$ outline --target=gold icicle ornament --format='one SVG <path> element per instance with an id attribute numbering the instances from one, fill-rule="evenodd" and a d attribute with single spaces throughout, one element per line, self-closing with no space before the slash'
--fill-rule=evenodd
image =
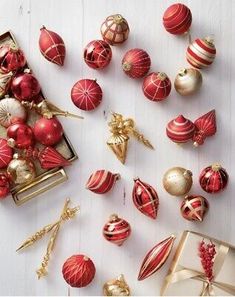
<path id="1" fill-rule="evenodd" d="M 146 139 L 144 135 L 139 132 L 135 127 L 135 123 L 133 119 L 130 118 L 124 119 L 122 115 L 117 113 L 112 113 L 112 117 L 110 122 L 108 124 L 110 128 L 111 135 L 108 140 L 107 144 L 114 153 L 119 160 L 124 164 L 126 159 L 129 136 L 131 136 L 135 137 L 138 141 L 142 143 L 147 147 L 151 149 L 155 149 L 154 148 L 150 142 L 150 141 Z"/>
<path id="2" fill-rule="evenodd" d="M 128 285 L 125 280 L 124 276 L 121 274 L 118 278 L 108 281 L 104 284 L 103 288 L 103 292 L 104 296 L 130 296 L 130 289 Z"/>

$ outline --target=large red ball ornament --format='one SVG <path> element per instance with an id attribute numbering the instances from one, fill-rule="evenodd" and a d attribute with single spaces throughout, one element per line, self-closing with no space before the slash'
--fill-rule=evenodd
<path id="1" fill-rule="evenodd" d="M 174 142 L 177 143 L 184 143 L 192 139 L 193 135 L 194 135 L 195 127 L 193 123 L 188 119 L 183 116 L 184 115 L 179 115 L 178 117 L 172 120 L 167 124 L 166 131 L 167 136 Z"/>
<path id="2" fill-rule="evenodd" d="M 136 48 L 128 51 L 124 56 L 122 60 L 122 66 L 124 73 L 126 73 L 129 77 L 134 78 L 141 78 L 145 76 L 148 72 L 150 68 L 151 64 L 151 60 L 150 57 L 147 52 L 141 49 Z"/>
<path id="3" fill-rule="evenodd" d="M 20 149 L 24 149 L 34 145 L 34 134 L 32 128 L 26 124 L 19 121 L 17 122 L 12 124 L 7 128 L 8 144 L 13 147 Z"/>
<path id="4" fill-rule="evenodd" d="M 2 45 L 0 48 L 0 72 L 5 73 L 7 73 L 11 71 L 15 71 L 21 68 L 26 64 L 26 60 L 24 54 L 15 44 L 10 44 L 12 45 Z"/>
<path id="5" fill-rule="evenodd" d="M 93 40 L 85 47 L 84 52 L 84 60 L 89 67 L 96 69 L 101 69 L 105 67 L 110 63 L 112 56 L 112 52 L 111 48 L 108 43 L 102 40 Z"/>
<path id="6" fill-rule="evenodd" d="M 0 199 L 3 199 L 4 198 L 9 194 L 10 190 L 10 184 L 9 179 L 6 174 L 2 173 L 0 173 Z"/>
<path id="7" fill-rule="evenodd" d="M 161 72 L 156 72 L 158 73 L 153 72 L 146 76 L 144 80 L 142 88 L 145 96 L 149 99 L 153 101 L 161 101 L 165 99 L 170 93 L 171 89 L 171 82 L 167 75 L 165 73 Z"/>
<path id="8" fill-rule="evenodd" d="M 185 5 L 181 3 L 177 3 L 168 7 L 164 13 L 163 18 L 163 24 L 166 30 L 167 31 L 172 34 L 177 35 L 186 33 L 189 29 L 191 25 L 192 21 L 192 15 L 190 9 Z"/>
<path id="9" fill-rule="evenodd" d="M 74 255 L 67 259 L 63 265 L 62 269 L 62 273 L 65 280 L 71 287 L 75 287 L 80 288 L 89 285 L 94 278 L 96 270 L 95 266 L 92 260 L 86 256 L 81 254 L 79 255 Z"/>
<path id="10" fill-rule="evenodd" d="M 95 109 L 101 103 L 102 99 L 102 90 L 98 83 L 94 80 L 88 79 L 84 79 L 77 81 L 72 88 L 71 93 L 71 98 L 74 104 L 79 108 L 83 110 L 88 111 Z"/>
<path id="11" fill-rule="evenodd" d="M 203 190 L 211 194 L 220 192 L 221 191 L 227 186 L 229 180 L 229 176 L 226 170 L 219 164 L 214 164 L 205 168 L 204 168 L 200 174 L 199 179 L 200 184 Z"/>
<path id="12" fill-rule="evenodd" d="M 205 197 L 198 195 L 189 195 L 191 196 L 186 196 L 184 200 L 182 201 L 181 206 L 181 213 L 183 217 L 187 220 L 192 221 L 199 221 L 201 222 L 208 211 L 209 207 L 209 203 Z"/>
<path id="13" fill-rule="evenodd" d="M 13 151 L 11 147 L 8 144 L 7 140 L 3 138 L 0 138 L 0 167 L 1 169 L 7 167 L 11 160 L 12 160 L 13 156 Z"/>
<path id="14" fill-rule="evenodd" d="M 47 60 L 60 66 L 63 66 L 65 57 L 66 51 L 65 45 L 63 39 L 56 33 L 45 28 L 47 27 L 43 26 L 40 30 L 41 32 L 39 40 L 39 47 L 42 54 Z"/>

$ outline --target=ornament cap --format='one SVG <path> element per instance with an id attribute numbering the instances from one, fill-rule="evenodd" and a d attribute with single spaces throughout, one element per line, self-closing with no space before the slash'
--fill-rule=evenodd
<path id="1" fill-rule="evenodd" d="M 193 175 L 191 171 L 189 170 L 185 170 L 183 174 L 185 178 L 186 177 L 187 179 L 187 177 L 191 177 Z"/>
<path id="2" fill-rule="evenodd" d="M 42 27 L 41 26 L 40 30 L 46 30 L 46 28 L 43 24 Z"/>
<path id="3" fill-rule="evenodd" d="M 157 76 L 159 80 L 164 81 L 167 77 L 166 73 L 162 72 L 159 72 Z"/>
<path id="4" fill-rule="evenodd" d="M 9 47 L 12 52 L 17 52 L 19 49 L 19 47 L 14 43 L 9 46 Z"/>
<path id="5" fill-rule="evenodd" d="M 109 221 L 109 222 L 113 222 L 117 220 L 119 218 L 117 214 L 112 214 L 111 216 L 110 214 Z"/>
<path id="6" fill-rule="evenodd" d="M 139 181 L 141 179 L 137 176 L 133 178 L 134 182 Z"/>
<path id="7" fill-rule="evenodd" d="M 211 46 L 214 47 L 214 40 L 213 36 L 208 36 L 204 38 L 204 41 Z"/>
<path id="8" fill-rule="evenodd" d="M 15 146 L 15 140 L 13 138 L 9 138 L 7 141 L 8 146 L 10 146 L 12 148 L 16 147 Z"/>
<path id="9" fill-rule="evenodd" d="M 123 18 L 121 14 L 117 14 L 113 16 L 114 21 L 117 25 L 118 24 L 122 23 L 124 18 Z"/>
<path id="10" fill-rule="evenodd" d="M 27 69 L 24 69 L 24 73 L 26 73 L 30 74 L 32 72 L 29 68 L 25 68 Z"/>
<path id="11" fill-rule="evenodd" d="M 187 69 L 185 68 L 183 68 L 179 70 L 178 74 L 181 76 L 185 76 L 187 73 Z"/>
<path id="12" fill-rule="evenodd" d="M 218 171 L 223 167 L 218 163 L 214 163 L 214 165 L 213 163 L 211 167 L 212 169 L 212 170 L 217 172 Z"/>
<path id="13" fill-rule="evenodd" d="M 85 256 L 83 258 L 84 261 L 89 261 L 89 257 Z"/>
<path id="14" fill-rule="evenodd" d="M 132 67 L 132 64 L 126 61 L 126 63 L 125 61 L 122 65 L 123 70 L 126 71 L 130 71 Z"/>

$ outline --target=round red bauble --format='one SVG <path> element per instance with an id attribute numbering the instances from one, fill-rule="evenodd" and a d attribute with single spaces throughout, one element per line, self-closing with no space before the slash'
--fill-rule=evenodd
<path id="1" fill-rule="evenodd" d="M 71 93 L 71 98 L 74 104 L 79 108 L 86 111 L 92 110 L 96 108 L 101 103 L 102 99 L 102 90 L 98 83 L 94 80 L 88 79 L 84 79 L 77 81 L 72 88 Z"/>
<path id="2" fill-rule="evenodd" d="M 167 31 L 172 34 L 176 35 L 183 34 L 188 31 L 191 25 L 192 21 L 192 15 L 190 9 L 185 5 L 181 3 L 177 3 L 168 7 L 164 13 L 163 18 L 163 24 L 166 30 Z"/>
<path id="3" fill-rule="evenodd" d="M 0 199 L 3 199 L 4 198 L 9 194 L 10 190 L 10 184 L 9 179 L 6 174 L 2 173 L 0 173 Z"/>
<path id="4" fill-rule="evenodd" d="M 95 275 L 96 269 L 94 264 L 92 260 L 86 256 L 81 254 L 79 255 L 74 255 L 67 259 L 63 265 L 62 269 L 62 273 L 65 280 L 70 286 L 81 288 L 79 287 L 84 287 L 91 283 Z"/>
<path id="5" fill-rule="evenodd" d="M 101 69 L 105 67 L 110 63 L 112 56 L 112 52 L 111 48 L 108 43 L 102 40 L 93 40 L 85 47 L 84 52 L 84 59 L 87 65 L 92 68 L 97 69 Z"/>
<path id="6" fill-rule="evenodd" d="M 128 51 L 124 56 L 122 60 L 122 66 L 123 70 L 129 77 L 134 78 L 139 78 L 143 77 L 147 74 L 149 70 L 151 65 L 151 61 L 150 57 L 147 52 L 141 49 L 136 48 Z"/>
<path id="7" fill-rule="evenodd" d="M 181 213 L 184 218 L 190 221 L 203 221 L 204 216 L 205 216 L 208 211 L 209 207 L 209 203 L 205 197 L 198 195 L 189 195 L 191 196 L 186 196 L 184 200 L 182 201 L 181 206 Z"/>
<path id="8" fill-rule="evenodd" d="M 7 167 L 11 160 L 12 160 L 13 156 L 13 151 L 11 147 L 8 144 L 7 140 L 3 138 L 0 138 L 0 167 L 1 169 Z"/>
<path id="9" fill-rule="evenodd" d="M 171 82 L 167 75 L 165 73 L 161 72 L 156 72 L 158 73 L 153 72 L 146 76 L 144 80 L 142 88 L 145 96 L 149 99 L 153 101 L 161 101 L 165 99 L 170 93 L 171 89 Z"/>
<path id="10" fill-rule="evenodd" d="M 179 115 L 178 117 L 172 120 L 167 124 L 166 131 L 167 136 L 174 142 L 179 143 L 184 143 L 192 139 L 195 130 L 195 126 L 190 120 L 186 118 L 182 115 Z"/>
<path id="11" fill-rule="evenodd" d="M 44 25 L 40 30 L 41 32 L 39 40 L 39 47 L 42 54 L 47 60 L 60 66 L 63 66 L 65 57 L 66 51 L 65 45 L 63 39 L 56 33 L 52 31 L 49 30 L 48 31 Z"/>
<path id="12" fill-rule="evenodd" d="M 43 144 L 47 146 L 51 146 L 56 144 L 62 139 L 63 133 L 63 128 L 60 122 L 54 117 L 50 119 L 48 119 L 43 117 L 36 121 L 36 122 L 34 126 L 34 133 L 36 140 Z"/>
<path id="13" fill-rule="evenodd" d="M 15 71 L 22 67 L 26 64 L 26 60 L 24 54 L 15 44 L 10 44 L 12 45 L 2 45 L 0 48 L 0 72 L 7 73 L 11 71 Z"/>
<path id="14" fill-rule="evenodd" d="M 24 149 L 34 145 L 34 134 L 32 128 L 26 124 L 20 121 L 16 121 L 18 122 L 12 124 L 7 128 L 8 144 L 13 147 L 15 147 L 19 149 Z"/>
<path id="15" fill-rule="evenodd" d="M 200 174 L 199 179 L 200 184 L 203 190 L 207 192 L 208 193 L 217 193 L 221 191 L 227 186 L 229 178 L 229 176 L 225 169 L 219 164 L 214 164 L 205 168 L 204 168 Z"/>

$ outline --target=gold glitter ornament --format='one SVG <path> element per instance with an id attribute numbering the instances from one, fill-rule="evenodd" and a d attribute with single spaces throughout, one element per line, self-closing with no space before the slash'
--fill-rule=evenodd
<path id="1" fill-rule="evenodd" d="M 103 287 L 103 292 L 104 296 L 130 296 L 130 289 L 128 285 L 125 280 L 124 276 L 121 274 L 120 276 L 115 279 L 110 280 L 105 283 Z"/>

